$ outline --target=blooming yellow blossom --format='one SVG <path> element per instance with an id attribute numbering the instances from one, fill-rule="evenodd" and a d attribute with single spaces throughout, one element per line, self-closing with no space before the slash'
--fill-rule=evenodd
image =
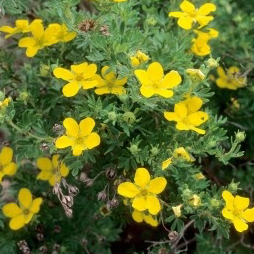
<path id="1" fill-rule="evenodd" d="M 174 108 L 174 112 L 164 112 L 164 117 L 169 121 L 173 121 L 177 122 L 176 127 L 179 130 L 191 130 L 195 131 L 200 134 L 205 134 L 205 130 L 196 127 L 199 126 L 208 120 L 208 115 L 206 112 L 200 111 L 198 110 L 202 107 L 203 101 L 199 98 L 195 96 L 189 98 L 184 101 L 175 104 Z"/>
<path id="2" fill-rule="evenodd" d="M 157 227 L 158 226 L 158 222 L 156 218 L 155 220 L 152 215 L 148 213 L 141 211 L 135 210 L 132 212 L 132 216 L 133 220 L 139 223 L 143 222 L 144 221 L 148 224 L 153 227 Z"/>
<path id="3" fill-rule="evenodd" d="M 34 215 L 35 214 L 39 212 L 41 203 L 42 203 L 42 198 L 37 198 L 33 200 L 32 195 L 29 189 L 25 188 L 21 188 L 19 192 L 18 197 L 19 202 L 19 206 L 15 203 L 11 203 L 4 205 L 2 209 L 5 216 L 11 218 L 9 225 L 12 230 L 17 230 L 23 227 L 24 225 L 29 223 Z"/>
<path id="4" fill-rule="evenodd" d="M 177 206 L 172 206 L 172 209 L 176 217 L 180 217 L 181 215 L 181 207 L 184 205 L 182 204 L 181 204 Z"/>
<path id="5" fill-rule="evenodd" d="M 64 135 L 60 137 L 56 140 L 55 145 L 57 148 L 62 149 L 70 146 L 72 147 L 72 151 L 74 156 L 79 156 L 82 152 L 84 150 L 92 149 L 100 144 L 100 137 L 97 133 L 93 132 L 92 131 L 95 125 L 95 121 L 91 118 L 90 117 L 83 119 L 79 124 L 72 118 L 66 118 L 63 122 L 63 124 L 66 130 L 66 135 Z"/>
<path id="6" fill-rule="evenodd" d="M 74 39 L 77 35 L 77 33 L 72 31 L 73 32 L 69 32 L 67 26 L 65 24 L 59 25 L 61 24 L 50 24 L 47 29 L 54 35 L 57 42 L 68 42 Z"/>
<path id="7" fill-rule="evenodd" d="M 142 212 L 148 209 L 149 213 L 155 215 L 161 210 L 161 206 L 159 200 L 156 195 L 160 193 L 165 189 L 167 182 L 164 177 L 157 177 L 151 180 L 150 174 L 147 169 L 143 168 L 138 168 L 135 174 L 134 183 L 128 182 L 121 183 L 118 187 L 117 192 L 124 197 L 134 199 L 130 202 L 132 202 L 132 207 L 138 211 Z"/>
<path id="8" fill-rule="evenodd" d="M 185 0 L 181 3 L 180 8 L 183 12 L 171 12 L 169 13 L 169 17 L 173 17 L 178 18 L 178 25 L 182 28 L 188 30 L 192 28 L 192 24 L 198 22 L 200 26 L 198 27 L 201 28 L 207 25 L 213 18 L 214 17 L 210 16 L 207 15 L 211 13 L 209 12 L 213 12 L 217 9 L 215 5 L 211 3 L 207 3 L 203 5 L 198 9 L 190 2 L 186 0 Z"/>
<path id="9" fill-rule="evenodd" d="M 153 63 L 149 65 L 147 71 L 139 69 L 135 70 L 135 74 L 139 81 L 140 81 L 141 85 L 140 91 L 143 96 L 148 98 L 154 95 L 159 95 L 165 98 L 169 98 L 173 96 L 174 93 L 171 89 L 180 84 L 182 80 L 181 77 L 178 72 L 173 70 L 168 73 L 165 76 L 162 66 L 157 62 L 153 62 Z"/>
<path id="10" fill-rule="evenodd" d="M 15 23 L 15 27 L 5 26 L 0 27 L 0 32 L 8 33 L 5 35 L 5 39 L 9 38 L 9 37 L 14 35 L 18 33 L 25 33 L 30 32 L 29 20 L 16 20 Z"/>
<path id="11" fill-rule="evenodd" d="M 201 200 L 199 196 L 195 194 L 193 194 L 190 200 L 190 204 L 194 206 L 199 206 L 201 204 Z"/>
<path id="12" fill-rule="evenodd" d="M 61 177 L 65 177 L 69 174 L 69 170 L 63 162 L 58 162 L 60 155 L 54 155 L 51 161 L 49 158 L 45 157 L 41 157 L 37 159 L 36 163 L 37 167 L 42 171 L 38 174 L 37 179 L 39 179 L 45 181 L 49 181 L 50 185 L 53 186 L 61 180 Z"/>
<path id="13" fill-rule="evenodd" d="M 205 74 L 199 69 L 186 69 L 186 73 L 188 74 L 192 77 L 199 80 L 204 80 L 205 78 Z"/>
<path id="14" fill-rule="evenodd" d="M 57 43 L 57 41 L 53 34 L 52 30 L 48 29 L 48 28 L 44 30 L 43 23 L 42 25 L 42 20 L 36 19 L 31 23 L 30 28 L 32 35 L 31 37 L 25 37 L 19 40 L 18 46 L 21 47 L 27 48 L 26 52 L 26 56 L 28 57 L 32 57 L 36 55 L 38 51 L 42 49 L 47 46 Z"/>
<path id="15" fill-rule="evenodd" d="M 2 101 L 0 101 L 0 110 L 2 108 L 6 108 L 12 100 L 9 96 L 8 98 L 6 98 Z"/>
<path id="16" fill-rule="evenodd" d="M 71 71 L 68 70 L 60 67 L 54 69 L 53 73 L 55 77 L 60 78 L 69 82 L 63 87 L 62 91 L 64 95 L 64 96 L 69 97 L 75 96 L 78 92 L 81 87 L 84 89 L 89 89 L 95 87 L 98 83 L 98 81 L 94 79 L 95 74 L 97 70 L 97 68 L 96 64 L 89 64 L 86 62 L 76 65 L 71 65 Z"/>
<path id="17" fill-rule="evenodd" d="M 16 163 L 12 162 L 13 156 L 13 150 L 9 147 L 3 147 L 0 153 L 0 183 L 2 182 L 2 178 L 6 175 L 11 176 L 15 174 L 17 169 L 17 167 Z"/>
<path id="18" fill-rule="evenodd" d="M 216 80 L 216 83 L 218 87 L 232 90 L 236 90 L 245 86 L 247 81 L 247 79 L 246 77 L 242 77 L 240 76 L 240 72 L 238 67 L 232 66 L 228 69 L 226 73 L 225 72 L 222 67 L 219 66 L 217 69 L 217 72 L 219 76 Z"/>
<path id="19" fill-rule="evenodd" d="M 249 209 L 248 207 L 250 202 L 249 198 L 242 197 L 237 195 L 235 197 L 228 191 L 223 191 L 222 196 L 226 203 L 225 207 L 222 211 L 222 215 L 227 219 L 228 219 L 233 223 L 235 228 L 238 232 L 242 232 L 248 229 L 248 225 L 247 222 L 253 222 L 254 220 L 254 208 Z"/>
<path id="20" fill-rule="evenodd" d="M 218 37 L 219 32 L 216 30 L 212 28 L 209 28 L 207 33 L 196 30 L 193 31 L 197 34 L 197 38 L 194 38 L 192 41 L 191 51 L 196 55 L 201 56 L 203 56 L 207 55 L 211 53 L 211 49 L 209 45 L 208 44 L 209 40 Z"/>
<path id="21" fill-rule="evenodd" d="M 98 81 L 98 84 L 96 86 L 95 92 L 97 95 L 110 94 L 114 94 L 121 95 L 126 93 L 126 91 L 124 87 L 123 87 L 127 82 L 127 78 L 117 79 L 116 75 L 113 71 L 109 71 L 108 72 L 109 68 L 108 66 L 104 66 L 101 71 L 101 76 L 100 76 L 96 74 L 94 77 L 94 79 Z"/>
<path id="22" fill-rule="evenodd" d="M 138 50 L 135 55 L 130 57 L 131 62 L 132 66 L 136 67 L 145 62 L 149 60 L 149 57 L 141 51 L 139 50 Z"/>
<path id="23" fill-rule="evenodd" d="M 194 160 L 189 154 L 183 147 L 178 147 L 180 148 L 176 148 L 173 153 L 173 156 L 166 160 L 162 162 L 162 170 L 166 169 L 172 162 L 174 158 L 181 158 L 189 162 L 193 162 Z"/>

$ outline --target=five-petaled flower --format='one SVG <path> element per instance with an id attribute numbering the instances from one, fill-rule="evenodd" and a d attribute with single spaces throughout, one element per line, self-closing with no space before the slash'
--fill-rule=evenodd
<path id="1" fill-rule="evenodd" d="M 0 32 L 8 33 L 5 35 L 5 39 L 9 38 L 9 37 L 14 35 L 18 33 L 25 33 L 30 32 L 29 20 L 16 20 L 15 23 L 15 27 L 5 26 L 0 27 Z"/>
<path id="2" fill-rule="evenodd" d="M 82 151 L 85 150 L 91 149 L 99 145 L 100 143 L 100 137 L 97 133 L 93 132 L 92 131 L 95 125 L 95 121 L 91 118 L 90 117 L 83 119 L 79 124 L 72 118 L 66 118 L 63 122 L 63 124 L 66 129 L 66 135 L 64 135 L 60 137 L 56 140 L 55 144 L 57 148 L 62 149 L 70 146 L 72 147 L 72 151 L 74 156 L 78 156 L 81 155 Z"/>
<path id="3" fill-rule="evenodd" d="M 142 212 L 148 209 L 149 213 L 156 215 L 161 210 L 161 206 L 159 200 L 156 195 L 160 193 L 165 189 L 167 182 L 164 177 L 157 177 L 151 180 L 150 174 L 147 169 L 143 168 L 138 168 L 135 174 L 134 183 L 128 182 L 121 183 L 118 187 L 117 192 L 121 195 L 127 198 L 131 198 L 132 207 L 138 211 Z"/>
<path id="4" fill-rule="evenodd" d="M 169 121 L 173 121 L 177 122 L 176 127 L 179 130 L 193 130 L 200 134 L 205 134 L 205 130 L 196 127 L 199 126 L 208 120 L 208 115 L 206 112 L 200 111 L 198 110 L 202 107 L 203 101 L 198 97 L 194 96 L 189 98 L 184 101 L 175 104 L 174 108 L 174 112 L 164 112 L 164 117 Z"/>
<path id="5" fill-rule="evenodd" d="M 175 158 L 179 158 L 184 159 L 184 160 L 189 162 L 193 162 L 194 160 L 189 154 L 183 147 L 178 147 L 180 148 L 176 148 L 173 153 L 173 156 L 162 162 L 162 170 L 166 169 L 172 162 Z"/>
<path id="6" fill-rule="evenodd" d="M 95 92 L 97 95 L 110 94 L 114 94 L 121 95 L 126 93 L 126 91 L 124 87 L 123 87 L 127 82 L 127 78 L 117 79 L 116 75 L 113 71 L 109 71 L 109 67 L 108 66 L 104 66 L 101 71 L 101 76 L 97 75 L 97 73 L 94 77 L 94 79 L 98 81 L 98 83 L 95 88 Z"/>
<path id="7" fill-rule="evenodd" d="M 191 49 L 192 53 L 193 53 L 198 56 L 203 56 L 207 55 L 211 53 L 211 49 L 208 43 L 210 39 L 214 39 L 214 38 L 218 37 L 219 33 L 218 31 L 212 28 L 209 28 L 207 33 L 196 30 L 193 31 L 197 34 L 197 38 L 192 39 L 192 44 Z"/>
<path id="8" fill-rule="evenodd" d="M 57 43 L 56 39 L 53 35 L 53 31 L 48 28 L 44 30 L 43 23 L 42 25 L 42 20 L 38 19 L 36 19 L 31 23 L 30 28 L 32 35 L 31 37 L 25 37 L 19 40 L 18 46 L 21 47 L 27 48 L 26 52 L 26 56 L 28 57 L 32 57 L 36 55 L 38 51 L 42 49 L 47 46 Z"/>
<path id="9" fill-rule="evenodd" d="M 63 162 L 59 162 L 59 159 L 60 155 L 53 155 L 52 160 L 46 157 L 42 157 L 38 158 L 36 162 L 37 166 L 41 171 L 36 178 L 45 181 L 49 181 L 50 185 L 53 186 L 57 183 L 59 183 L 61 179 L 61 177 L 65 177 L 69 174 L 69 170 Z"/>
<path id="10" fill-rule="evenodd" d="M 177 71 L 172 70 L 168 73 L 165 76 L 162 66 L 157 62 L 153 62 L 153 63 L 149 65 L 147 71 L 139 69 L 135 70 L 135 74 L 141 84 L 140 91 L 143 96 L 148 98 L 154 95 L 159 95 L 165 98 L 169 98 L 173 96 L 174 93 L 171 89 L 180 84 L 182 80 L 181 77 Z"/>
<path id="11" fill-rule="evenodd" d="M 76 65 L 71 65 L 71 71 L 68 70 L 60 67 L 54 69 L 53 73 L 55 77 L 60 78 L 68 82 L 62 89 L 64 96 L 69 97 L 75 96 L 78 92 L 81 87 L 84 89 L 89 89 L 95 87 L 98 83 L 98 81 L 94 79 L 95 74 L 97 70 L 97 65 L 95 64 L 89 64 L 86 62 Z"/>
<path id="12" fill-rule="evenodd" d="M 132 211 L 132 216 L 133 220 L 139 223 L 143 222 L 143 221 L 147 223 L 148 224 L 153 227 L 157 227 L 158 225 L 158 220 L 153 217 L 152 215 L 147 212 L 139 211 L 134 209 L 133 213 Z"/>
<path id="13" fill-rule="evenodd" d="M 12 162 L 13 156 L 13 150 L 9 147 L 3 147 L 0 153 L 0 183 L 2 182 L 2 178 L 6 175 L 11 176 L 15 174 L 17 169 L 17 167 L 16 163 Z"/>
<path id="14" fill-rule="evenodd" d="M 246 86 L 247 78 L 242 76 L 240 76 L 240 71 L 238 67 L 232 66 L 228 69 L 226 73 L 225 72 L 222 67 L 219 66 L 217 69 L 217 72 L 219 76 L 216 80 L 216 83 L 218 87 L 232 90 L 236 90 L 245 86 Z"/>
<path id="15" fill-rule="evenodd" d="M 23 227 L 24 225 L 29 223 L 34 215 L 35 214 L 39 212 L 41 203 L 42 203 L 42 198 L 35 198 L 33 201 L 32 195 L 29 189 L 25 188 L 20 189 L 18 196 L 19 204 L 18 206 L 16 203 L 11 203 L 4 205 L 2 209 L 5 216 L 11 218 L 9 225 L 12 230 L 17 230 Z"/>
<path id="16" fill-rule="evenodd" d="M 235 197 L 228 191 L 223 191 L 222 196 L 226 203 L 225 207 L 222 211 L 222 215 L 227 219 L 228 219 L 233 223 L 235 228 L 238 232 L 242 232 L 248 229 L 248 225 L 247 222 L 253 222 L 254 220 L 254 208 L 248 209 L 250 208 L 246 208 L 249 206 L 249 198 L 242 197 L 237 195 Z"/>
<path id="17" fill-rule="evenodd" d="M 198 9 L 196 9 L 194 5 L 190 2 L 186 0 L 185 0 L 181 3 L 180 8 L 183 12 L 171 12 L 169 13 L 169 17 L 173 17 L 178 18 L 178 25 L 182 28 L 188 30 L 192 28 L 192 24 L 198 22 L 200 26 L 198 27 L 201 28 L 207 25 L 213 18 L 214 17 L 210 16 L 207 15 L 211 13 L 209 12 L 213 12 L 217 9 L 215 5 L 211 3 L 207 3 L 203 5 Z"/>
<path id="18" fill-rule="evenodd" d="M 143 63 L 148 61 L 149 59 L 149 57 L 141 51 L 139 50 L 138 50 L 135 55 L 130 57 L 131 62 L 132 66 L 136 67 Z"/>

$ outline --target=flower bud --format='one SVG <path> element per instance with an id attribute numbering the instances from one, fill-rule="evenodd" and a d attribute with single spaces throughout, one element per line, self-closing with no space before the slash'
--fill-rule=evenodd
<path id="1" fill-rule="evenodd" d="M 108 116 L 109 120 L 114 121 L 117 119 L 117 114 L 113 111 L 112 111 L 108 113 Z"/>
<path id="2" fill-rule="evenodd" d="M 209 69 L 213 69 L 218 67 L 219 65 L 218 60 L 217 60 L 213 58 L 209 58 L 206 62 L 206 64 Z"/>
<path id="3" fill-rule="evenodd" d="M 231 192 L 235 193 L 238 189 L 238 187 L 239 183 L 237 183 L 231 182 L 228 187 L 228 190 Z"/>
<path id="4" fill-rule="evenodd" d="M 210 202 L 212 207 L 216 207 L 215 208 L 220 206 L 220 204 L 219 200 L 218 200 L 214 198 L 212 198 Z"/>
<path id="5" fill-rule="evenodd" d="M 99 201 L 102 200 L 100 201 L 105 201 L 106 197 L 107 199 L 107 195 L 105 191 L 105 190 L 101 191 L 100 191 L 97 196 L 97 200 Z"/>
<path id="6" fill-rule="evenodd" d="M 160 150 L 156 147 L 153 147 L 150 151 L 153 156 L 154 156 L 158 155 L 159 151 Z"/>
<path id="7" fill-rule="evenodd" d="M 122 115 L 124 116 L 122 116 L 124 121 L 129 124 L 133 124 L 136 120 L 136 117 L 134 113 L 132 112 L 127 112 Z"/>
<path id="8" fill-rule="evenodd" d="M 244 131 L 242 132 L 240 131 L 236 133 L 236 141 L 240 142 L 244 141 L 246 136 Z"/>
<path id="9" fill-rule="evenodd" d="M 24 100 L 22 101 L 27 101 L 28 96 L 29 98 L 29 93 L 25 92 L 21 92 L 19 95 L 19 99 Z"/>
<path id="10" fill-rule="evenodd" d="M 112 179 L 114 179 L 116 175 L 116 172 L 114 168 L 109 168 L 105 171 L 105 176 L 106 174 L 107 178 Z"/>
<path id="11" fill-rule="evenodd" d="M 190 199 L 190 204 L 196 207 L 197 205 L 198 207 L 201 203 L 201 200 L 199 196 L 195 194 L 191 196 L 193 197 Z"/>
<path id="12" fill-rule="evenodd" d="M 132 154 L 137 154 L 140 150 L 137 145 L 134 144 L 132 145 L 131 146 L 129 149 Z"/>
<path id="13" fill-rule="evenodd" d="M 178 238 L 178 233 L 175 231 L 170 231 L 168 235 L 169 240 L 173 242 Z"/>
<path id="14" fill-rule="evenodd" d="M 50 67 L 44 64 L 41 64 L 40 67 L 40 76 L 44 77 L 48 76 L 50 69 Z"/>
<path id="15" fill-rule="evenodd" d="M 172 209 L 176 217 L 180 217 L 181 215 L 181 207 L 184 205 L 181 204 L 177 206 L 173 206 Z"/>

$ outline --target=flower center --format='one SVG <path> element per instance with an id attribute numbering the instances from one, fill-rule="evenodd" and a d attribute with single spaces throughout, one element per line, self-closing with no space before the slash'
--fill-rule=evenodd
<path id="1" fill-rule="evenodd" d="M 36 44 L 35 42 L 35 46 L 40 47 L 38 48 L 43 48 L 44 46 L 44 39 L 42 35 L 41 37 L 37 38 L 35 38 Z"/>
<path id="2" fill-rule="evenodd" d="M 82 75 L 83 74 L 80 74 L 76 76 L 76 81 L 78 81 L 78 82 L 83 80 L 84 79 Z"/>
<path id="3" fill-rule="evenodd" d="M 80 138 L 82 137 L 78 138 L 77 137 L 76 142 L 77 144 L 82 145 L 84 142 L 84 138 Z"/>
<path id="4" fill-rule="evenodd" d="M 147 190 L 142 190 L 141 193 L 142 196 L 147 196 L 148 193 Z"/>
<path id="5" fill-rule="evenodd" d="M 27 215 L 31 212 L 27 209 L 25 209 L 24 211 L 23 209 L 23 214 L 26 215 Z"/>

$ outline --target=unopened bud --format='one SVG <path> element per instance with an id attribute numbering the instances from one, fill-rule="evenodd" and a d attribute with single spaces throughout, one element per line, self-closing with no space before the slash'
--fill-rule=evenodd
<path id="1" fill-rule="evenodd" d="M 124 113 L 122 117 L 123 117 L 123 119 L 126 123 L 131 124 L 135 122 L 136 121 L 136 117 L 134 113 L 132 112 L 128 112 Z"/>
<path id="2" fill-rule="evenodd" d="M 242 132 L 240 131 L 236 133 L 236 141 L 240 142 L 244 141 L 246 136 L 244 131 Z"/>
<path id="3" fill-rule="evenodd" d="M 106 174 L 107 178 L 112 179 L 114 179 L 116 174 L 116 172 L 114 168 L 109 168 L 105 171 L 105 176 Z"/>
<path id="4" fill-rule="evenodd" d="M 173 242 L 177 239 L 178 235 L 179 234 L 175 231 L 170 231 L 172 232 L 169 232 L 168 236 L 169 240 Z"/>
<path id="5" fill-rule="evenodd" d="M 213 69 L 218 67 L 219 65 L 218 60 L 217 60 L 213 58 L 209 58 L 206 62 L 206 64 L 209 69 Z"/>
<path id="6" fill-rule="evenodd" d="M 117 207 L 119 205 L 119 201 L 115 198 L 114 198 L 108 203 L 110 203 L 110 207 L 113 208 Z"/>
<path id="7" fill-rule="evenodd" d="M 21 92 L 19 95 L 19 99 L 24 100 L 22 101 L 26 101 L 29 96 L 30 95 L 26 92 Z"/>
<path id="8" fill-rule="evenodd" d="M 153 147 L 150 151 L 153 156 L 154 156 L 158 155 L 159 151 L 159 149 L 155 147 Z"/>
<path id="9" fill-rule="evenodd" d="M 44 77 L 48 76 L 50 69 L 50 67 L 44 64 L 41 64 L 40 67 L 40 76 Z"/>
<path id="10" fill-rule="evenodd" d="M 218 200 L 214 198 L 212 200 L 211 198 L 210 204 L 211 202 L 211 206 L 216 207 L 218 207 L 220 204 L 219 200 Z"/>
<path id="11" fill-rule="evenodd" d="M 228 187 L 228 189 L 229 191 L 234 193 L 235 192 L 239 189 L 238 188 L 239 183 L 237 183 L 231 182 Z"/>
<path id="12" fill-rule="evenodd" d="M 63 129 L 62 125 L 58 124 L 54 124 L 53 129 L 53 131 L 57 133 L 63 130 Z"/>
<path id="13" fill-rule="evenodd" d="M 131 147 L 129 149 L 132 154 L 137 154 L 140 150 L 137 145 L 133 144 L 135 145 L 131 145 Z"/>
<path id="14" fill-rule="evenodd" d="M 105 201 L 106 197 L 107 199 L 107 195 L 104 189 L 103 191 L 99 192 L 97 196 L 97 200 L 99 201 L 102 200 L 100 201 Z"/>
<path id="15" fill-rule="evenodd" d="M 114 121 L 117 119 L 117 114 L 113 111 L 111 112 L 109 112 L 108 115 L 109 120 Z"/>

